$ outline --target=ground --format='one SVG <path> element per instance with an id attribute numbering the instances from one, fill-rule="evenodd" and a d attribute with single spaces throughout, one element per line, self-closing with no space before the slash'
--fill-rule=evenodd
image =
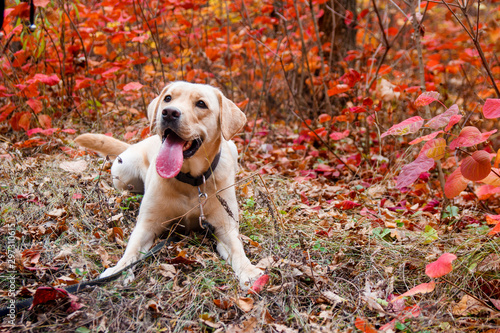
<path id="1" fill-rule="evenodd" d="M 231 268 L 214 252 L 213 241 L 203 235 L 193 234 L 169 245 L 160 253 L 135 269 L 135 281 L 128 285 L 116 282 L 78 294 L 76 311 L 66 300 L 52 301 L 18 313 L 13 324 L 4 319 L 1 331 L 60 332 L 153 331 L 317 332 L 367 330 L 373 326 L 388 330 L 410 332 L 493 331 L 500 325 L 495 307 L 487 297 L 494 298 L 500 287 L 493 278 L 500 264 L 497 239 L 486 236 L 490 228 L 473 218 L 480 208 L 472 205 L 459 214 L 451 209 L 440 220 L 441 206 L 437 205 L 421 209 L 421 201 L 434 195 L 424 181 L 420 181 L 419 192 L 402 193 L 391 189 L 389 179 L 373 172 L 371 183 L 346 171 L 334 179 L 319 174 L 315 177 L 285 175 L 282 170 L 285 157 L 290 170 L 303 161 L 295 152 L 278 149 L 267 151 L 264 146 L 257 154 L 242 155 L 242 166 L 236 186 L 240 205 L 241 236 L 250 260 L 266 270 L 271 280 L 260 294 L 249 294 L 240 288 Z M 38 286 L 63 286 L 94 278 L 120 258 L 135 223 L 141 196 L 117 191 L 110 186 L 109 161 L 92 154 L 73 157 L 60 153 L 44 154 L 31 151 L 28 157 L 13 154 L 1 160 L 1 233 L 4 238 L 15 229 L 15 268 L 16 300 L 31 296 Z M 453 262 L 453 271 L 439 280 L 432 292 L 394 300 L 399 295 L 422 283 L 431 282 L 424 268 L 444 253 L 453 253 L 459 258 Z M 9 279 L 2 279 L 3 295 L 7 296 Z M 3 269 L 6 273 L 7 251 L 2 248 Z M 62 140 L 71 147 L 73 141 L 69 135 Z"/>

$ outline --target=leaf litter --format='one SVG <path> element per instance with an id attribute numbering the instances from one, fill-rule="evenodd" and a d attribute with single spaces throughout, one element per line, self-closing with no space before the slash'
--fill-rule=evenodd
<path id="1" fill-rule="evenodd" d="M 428 205 L 431 193 L 423 180 L 417 180 L 416 188 L 405 192 L 390 190 L 394 185 L 372 170 L 373 185 L 364 181 L 339 177 L 333 185 L 323 171 L 317 171 L 314 160 L 304 161 L 292 158 L 297 152 L 277 149 L 270 152 L 251 154 L 244 161 L 244 170 L 261 170 L 264 174 L 238 187 L 241 209 L 240 220 L 244 243 L 252 261 L 267 272 L 262 281 L 257 282 L 251 294 L 240 290 L 231 270 L 213 251 L 213 244 L 197 235 L 171 245 L 152 261 L 137 269 L 132 291 L 116 283 L 78 295 L 72 321 L 76 328 L 82 320 L 114 330 L 126 324 L 141 328 L 146 318 L 170 326 L 195 331 L 207 326 L 219 331 L 225 325 L 243 333 L 266 329 L 295 331 L 306 325 L 312 330 L 330 327 L 364 327 L 366 332 L 377 326 L 384 330 L 411 318 L 413 329 L 427 329 L 444 321 L 453 322 L 446 312 L 434 313 L 435 306 L 446 307 L 457 316 L 490 314 L 500 296 L 490 282 L 479 282 L 469 270 L 470 261 L 460 255 L 471 256 L 469 246 L 486 255 L 476 270 L 491 272 L 497 260 L 484 247 L 493 249 L 486 237 L 458 220 L 471 219 L 476 215 L 450 216 L 440 222 L 441 207 Z M 76 173 L 59 167 L 62 163 L 54 156 L 52 162 L 46 159 L 31 160 L 16 167 L 10 162 L 4 161 L 4 179 L 12 179 L 1 196 L 6 204 L 1 213 L 6 222 L 16 224 L 17 256 L 24 288 L 19 290 L 19 296 L 32 296 L 39 287 L 68 285 L 97 277 L 100 271 L 117 262 L 134 225 L 141 198 L 127 193 L 118 193 L 109 186 L 110 178 L 105 161 L 88 158 L 89 167 Z M 40 310 L 48 308 L 44 302 L 24 315 L 38 319 L 33 326 L 67 315 L 66 307 L 52 308 L 48 315 Z M 485 299 L 489 306 L 460 294 L 460 289 L 439 280 L 444 273 L 449 280 L 456 278 L 465 292 L 477 284 L 477 298 Z M 434 230 L 436 236 L 428 243 L 420 236 L 428 226 Z M 299 172 L 298 181 L 293 182 L 280 176 L 295 169 Z M 135 320 L 124 323 L 119 319 L 127 312 Z M 83 199 L 76 201 L 72 199 L 73 193 L 82 193 Z M 251 171 L 242 171 L 240 179 L 252 175 Z M 287 158 L 286 168 L 277 160 Z M 311 173 L 305 177 L 302 171 L 309 168 Z M 437 280 L 429 282 L 424 273 Z M 120 300 L 112 295 L 122 293 Z"/>

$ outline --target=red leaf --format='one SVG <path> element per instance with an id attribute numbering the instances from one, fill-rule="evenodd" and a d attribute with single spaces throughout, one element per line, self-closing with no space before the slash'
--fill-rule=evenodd
<path id="1" fill-rule="evenodd" d="M 491 171 L 487 177 L 481 180 L 481 182 L 492 186 L 499 187 L 500 185 L 500 177 L 498 177 L 498 174 L 500 174 L 500 169 L 496 168 L 492 168 Z"/>
<path id="2" fill-rule="evenodd" d="M 113 74 L 121 69 L 122 68 L 116 66 L 109 69 L 101 74 L 102 77 L 108 79 L 112 78 L 116 75 Z"/>
<path id="3" fill-rule="evenodd" d="M 318 118 L 319 123 L 323 123 L 327 122 L 331 120 L 331 116 L 327 114 L 321 114 Z"/>
<path id="4" fill-rule="evenodd" d="M 463 176 L 467 179 L 474 181 L 479 181 L 487 177 L 491 170 L 491 163 L 490 154 L 484 150 L 480 150 L 475 152 L 463 160 L 460 169 Z"/>
<path id="5" fill-rule="evenodd" d="M 142 43 L 148 39 L 149 37 L 150 36 L 146 34 L 142 34 L 142 35 L 137 36 L 131 39 L 133 40 L 130 41 L 134 42 L 137 42 Z"/>
<path id="6" fill-rule="evenodd" d="M 366 109 L 362 107 L 356 106 L 349 108 L 349 111 L 355 113 L 359 113 L 366 112 Z"/>
<path id="7" fill-rule="evenodd" d="M 141 83 L 137 82 L 131 82 L 127 84 L 122 88 L 124 92 L 125 91 L 138 90 L 142 88 L 144 86 Z"/>
<path id="8" fill-rule="evenodd" d="M 449 124 L 452 116 L 456 115 L 459 113 L 459 109 L 457 105 L 455 104 L 443 113 L 439 115 L 436 116 L 428 121 L 425 126 L 433 129 L 437 129 L 444 126 Z"/>
<path id="9" fill-rule="evenodd" d="M 390 301 L 392 302 L 396 301 L 403 298 L 403 297 L 412 296 L 418 294 L 428 293 L 433 291 L 435 288 L 435 283 L 436 282 L 432 281 L 428 283 L 423 283 L 416 286 L 412 288 L 408 291 Z"/>
<path id="10" fill-rule="evenodd" d="M 445 132 L 441 130 L 432 133 L 425 136 L 423 136 L 413 140 L 410 142 L 408 143 L 411 145 L 422 142 L 423 141 L 427 141 L 433 139 L 438 135 L 441 133 L 443 133 Z"/>
<path id="11" fill-rule="evenodd" d="M 454 254 L 448 253 L 444 253 L 435 261 L 427 265 L 425 271 L 428 276 L 432 278 L 438 278 L 447 274 L 452 271 L 452 262 L 457 258 Z"/>
<path id="12" fill-rule="evenodd" d="M 327 91 L 328 96 L 330 96 L 336 95 L 347 91 L 351 88 L 346 84 L 337 84 L 337 85 L 333 87 Z"/>
<path id="13" fill-rule="evenodd" d="M 269 281 L 269 275 L 265 274 L 261 276 L 253 283 L 253 284 L 249 290 L 249 294 L 250 293 L 260 294 L 262 291 L 264 287 Z"/>
<path id="14" fill-rule="evenodd" d="M 427 171 L 433 167 L 435 163 L 433 159 L 426 156 L 427 155 L 421 154 L 416 160 L 411 163 L 404 165 L 396 181 L 397 185 L 396 188 L 400 189 L 409 186 L 415 182 L 419 178 L 420 174 Z"/>
<path id="15" fill-rule="evenodd" d="M 489 137 L 489 136 L 497 131 L 496 129 L 492 131 L 483 133 L 480 132 L 479 129 L 473 126 L 465 126 L 462 130 L 457 138 L 450 143 L 449 147 L 453 150 L 459 147 L 468 147 L 473 146 L 486 141 Z"/>
<path id="16" fill-rule="evenodd" d="M 48 85 L 51 86 L 58 84 L 60 81 L 59 77 L 55 74 L 54 74 L 50 76 L 43 74 L 37 74 L 30 80 L 28 80 L 28 83 L 36 82 L 40 82 Z"/>
<path id="17" fill-rule="evenodd" d="M 72 195 L 72 199 L 77 200 L 83 199 L 83 195 L 80 193 L 75 193 Z"/>
<path id="18" fill-rule="evenodd" d="M 60 299 L 68 298 L 68 293 L 66 290 L 59 288 L 43 287 L 39 287 L 35 292 L 33 299 L 33 302 L 30 308 L 30 310 L 34 307 L 40 304 L 43 304 L 49 301 Z"/>
<path id="19" fill-rule="evenodd" d="M 238 103 L 234 103 L 236 104 L 238 108 L 243 109 L 244 109 L 249 102 L 249 98 L 246 98 L 246 99 Z"/>
<path id="20" fill-rule="evenodd" d="M 500 223 L 500 215 L 487 215 L 485 216 L 487 223 L 487 224 L 491 225 L 495 225 L 499 223 Z"/>
<path id="21" fill-rule="evenodd" d="M 348 26 L 353 22 L 353 18 L 354 16 L 352 12 L 348 10 L 347 9 L 345 13 L 345 17 L 344 21 L 346 26 Z"/>
<path id="22" fill-rule="evenodd" d="M 494 228 L 489 231 L 488 235 L 494 235 L 500 232 L 500 223 L 496 224 Z"/>
<path id="23" fill-rule="evenodd" d="M 355 321 L 355 327 L 360 330 L 364 333 L 377 333 L 377 330 L 368 322 L 363 318 L 359 318 L 358 316 Z"/>
<path id="24" fill-rule="evenodd" d="M 462 115 L 456 114 L 451 117 L 449 122 L 447 126 L 445 127 L 445 131 L 447 132 L 456 124 L 462 119 Z"/>
<path id="25" fill-rule="evenodd" d="M 38 116 L 38 119 L 42 128 L 47 129 L 51 128 L 52 126 L 51 122 L 52 118 L 50 116 L 42 114 Z"/>
<path id="26" fill-rule="evenodd" d="M 41 101 L 36 99 L 29 99 L 27 102 L 27 103 L 31 108 L 34 112 L 36 114 L 40 113 L 42 111 L 43 107 L 43 105 Z"/>
<path id="27" fill-rule="evenodd" d="M 24 112 L 20 117 L 18 122 L 18 126 L 26 131 L 30 130 L 29 129 L 31 116 L 31 113 L 27 112 Z"/>
<path id="28" fill-rule="evenodd" d="M 492 196 L 497 193 L 500 193 L 500 187 L 497 187 L 489 185 L 482 185 L 475 190 L 475 194 L 478 196 L 479 200 L 486 200 Z"/>
<path id="29" fill-rule="evenodd" d="M 37 7 L 46 7 L 50 2 L 50 0 L 33 0 L 33 4 Z"/>
<path id="30" fill-rule="evenodd" d="M 422 126 L 424 122 L 424 118 L 423 120 L 420 116 L 416 116 L 405 120 L 398 124 L 394 125 L 387 131 L 381 135 L 381 139 L 382 138 L 389 135 L 404 135 L 417 132 Z"/>
<path id="31" fill-rule="evenodd" d="M 59 130 L 58 128 L 50 128 L 43 130 L 45 129 L 39 128 L 35 128 L 27 131 L 27 135 L 30 136 L 40 133 L 46 136 L 49 136 Z"/>
<path id="32" fill-rule="evenodd" d="M 346 130 L 342 132 L 333 132 L 328 136 L 333 140 L 340 140 L 348 136 L 350 132 L 349 130 Z"/>
<path id="33" fill-rule="evenodd" d="M 427 142 L 422 148 L 419 154 L 419 156 L 424 155 L 435 160 L 439 160 L 440 159 L 444 156 L 446 148 L 446 140 L 443 138 L 438 138 Z"/>
<path id="34" fill-rule="evenodd" d="M 83 78 L 85 79 L 76 79 L 75 82 L 76 82 L 74 87 L 73 90 L 76 91 L 80 89 L 84 89 L 85 88 L 90 87 L 91 83 L 94 82 L 93 80 L 88 78 Z"/>
<path id="35" fill-rule="evenodd" d="M 335 204 L 335 207 L 343 210 L 349 210 L 359 206 L 361 206 L 361 204 L 352 201 L 346 200 L 343 201 L 339 203 Z"/>
<path id="36" fill-rule="evenodd" d="M 396 36 L 398 32 L 398 29 L 394 27 L 389 27 L 391 28 L 385 29 L 386 34 L 389 36 Z"/>
<path id="37" fill-rule="evenodd" d="M 301 199 L 301 202 L 304 204 L 309 205 L 309 201 L 307 197 L 305 196 L 304 192 L 300 192 L 299 194 Z"/>
<path id="38" fill-rule="evenodd" d="M 445 185 L 445 196 L 450 199 L 460 194 L 466 188 L 469 181 L 463 177 L 461 173 L 460 168 L 457 168 L 447 179 Z"/>
<path id="39" fill-rule="evenodd" d="M 427 105 L 439 99 L 440 95 L 439 93 L 434 91 L 429 91 L 431 92 L 425 92 L 420 95 L 415 101 L 414 104 L 418 107 Z"/>
<path id="40" fill-rule="evenodd" d="M 483 114 L 486 119 L 492 119 L 500 117 L 500 99 L 494 99 L 488 98 L 490 99 L 487 99 L 483 107 Z"/>
<path id="41" fill-rule="evenodd" d="M 0 115 L 0 123 L 6 120 L 11 113 L 16 109 L 16 106 L 12 103 L 11 102 L 9 103 L 1 108 L 0 109 L 1 113 L 2 112 Z"/>
<path id="42" fill-rule="evenodd" d="M 65 290 L 61 288 L 43 287 L 38 287 L 33 297 L 33 302 L 29 309 L 31 310 L 34 307 L 40 304 L 44 304 L 50 301 L 58 299 L 68 299 L 70 302 L 70 306 L 67 310 L 67 312 L 73 312 L 81 308 L 83 305 L 77 302 L 77 297 L 69 293 Z"/>

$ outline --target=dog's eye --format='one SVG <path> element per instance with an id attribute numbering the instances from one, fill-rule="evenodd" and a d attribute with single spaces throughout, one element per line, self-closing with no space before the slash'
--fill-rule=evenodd
<path id="1" fill-rule="evenodd" d="M 172 98 L 170 95 L 166 95 L 168 96 L 165 96 L 164 101 L 168 103 L 169 102 L 173 99 Z"/>
<path id="2" fill-rule="evenodd" d="M 200 100 L 196 103 L 196 104 L 197 107 L 201 108 L 206 109 L 208 108 L 204 101 Z"/>

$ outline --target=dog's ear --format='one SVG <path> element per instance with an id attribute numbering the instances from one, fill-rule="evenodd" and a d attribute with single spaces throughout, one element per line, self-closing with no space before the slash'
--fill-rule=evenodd
<path id="1" fill-rule="evenodd" d="M 155 97 L 150 103 L 147 108 L 147 115 L 148 119 L 150 122 L 150 126 L 153 126 L 153 124 L 155 120 L 157 111 L 159 96 Z"/>
<path id="2" fill-rule="evenodd" d="M 227 98 L 219 91 L 220 115 L 220 123 L 222 134 L 225 140 L 229 140 L 237 134 L 243 127 L 246 123 L 246 116 L 232 101 Z"/>
<path id="3" fill-rule="evenodd" d="M 152 132 L 154 127 L 156 123 L 156 118 L 158 110 L 158 108 L 160 100 L 164 98 L 164 94 L 169 86 L 171 84 L 167 84 L 163 89 L 158 96 L 151 101 L 147 108 L 147 115 L 148 119 L 150 122 L 150 131 Z"/>

